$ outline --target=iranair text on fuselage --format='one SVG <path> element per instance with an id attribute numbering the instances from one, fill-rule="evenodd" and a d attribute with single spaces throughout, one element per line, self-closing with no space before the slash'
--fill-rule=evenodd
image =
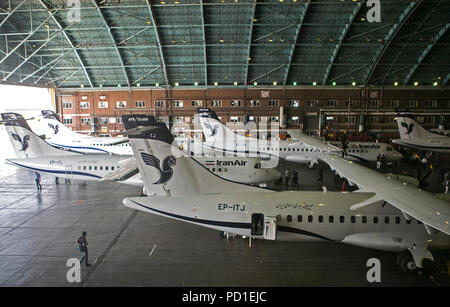
<path id="1" fill-rule="evenodd" d="M 248 161 L 239 160 L 231 161 L 225 161 L 217 160 L 216 164 L 218 165 L 216 166 L 245 166 Z"/>

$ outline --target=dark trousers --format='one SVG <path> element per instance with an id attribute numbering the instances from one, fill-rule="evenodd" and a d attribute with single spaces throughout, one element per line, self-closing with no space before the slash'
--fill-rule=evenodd
<path id="1" fill-rule="evenodd" d="M 38 179 L 35 179 L 37 189 L 40 190 L 42 189 L 42 187 Z"/>
<path id="2" fill-rule="evenodd" d="M 86 265 L 89 264 L 88 259 L 88 250 L 87 246 L 84 250 L 83 252 L 82 250 L 83 256 L 80 261 L 80 263 L 83 263 L 84 260 Z"/>

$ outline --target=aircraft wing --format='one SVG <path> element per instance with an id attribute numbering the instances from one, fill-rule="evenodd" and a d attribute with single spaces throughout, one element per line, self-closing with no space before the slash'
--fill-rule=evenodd
<path id="1" fill-rule="evenodd" d="M 357 185 L 361 191 L 377 193 L 371 199 L 359 204 L 354 205 L 350 208 L 356 210 L 372 203 L 376 201 L 383 200 L 402 211 L 407 219 L 414 218 L 423 223 L 428 233 L 432 233 L 432 228 L 436 229 L 450 235 L 450 227 L 449 223 L 450 215 L 450 202 L 442 198 L 417 188 L 390 174 L 384 174 L 360 165 L 351 161 L 346 160 L 337 155 L 324 154 L 320 154 L 318 158 L 326 163 L 341 176 L 346 178 L 350 184 Z"/>
<path id="2" fill-rule="evenodd" d="M 106 181 L 110 180 L 115 181 L 123 181 L 133 176 L 139 172 L 136 160 L 134 157 L 120 161 L 119 163 L 120 167 L 115 170 L 102 178 L 101 181 Z"/>
<path id="3" fill-rule="evenodd" d="M 293 146 L 299 143 L 304 145 L 310 148 L 311 149 L 315 149 L 320 151 L 321 152 L 339 152 L 343 151 L 339 148 L 333 145 L 328 144 L 317 138 L 309 136 L 297 131 L 289 131 L 289 133 L 297 142 L 290 144 L 290 146 Z"/>

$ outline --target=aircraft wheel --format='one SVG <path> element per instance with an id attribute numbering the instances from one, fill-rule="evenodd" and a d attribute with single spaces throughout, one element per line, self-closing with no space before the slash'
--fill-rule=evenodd
<path id="1" fill-rule="evenodd" d="M 411 254 L 410 253 L 407 249 L 406 251 L 404 251 L 398 254 L 396 258 L 396 264 L 400 267 L 401 265 L 401 261 L 404 259 L 402 258 L 409 257 L 407 256 Z"/>
<path id="2" fill-rule="evenodd" d="M 413 272 L 417 270 L 417 267 L 412 255 L 407 255 L 403 257 L 402 258 L 400 261 L 400 266 L 403 271 L 408 272 Z"/>

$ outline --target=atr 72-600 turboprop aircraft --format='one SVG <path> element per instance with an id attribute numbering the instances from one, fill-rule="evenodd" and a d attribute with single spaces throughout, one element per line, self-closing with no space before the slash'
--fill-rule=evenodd
<path id="1" fill-rule="evenodd" d="M 272 157 L 281 158 L 289 161 L 301 163 L 309 163 L 312 165 L 318 163 L 318 154 L 323 151 L 330 152 L 341 152 L 341 150 L 333 146 L 322 143 L 324 142 L 316 141 L 319 145 L 311 146 L 306 142 L 299 140 L 294 141 L 278 140 L 265 140 L 248 137 L 237 134 L 227 127 L 223 125 L 214 111 L 206 108 L 198 108 L 199 119 L 206 139 L 204 146 L 209 147 L 215 150 L 224 152 L 226 154 L 232 154 L 249 156 Z M 308 141 L 312 138 L 308 136 Z"/>
<path id="2" fill-rule="evenodd" d="M 402 159 L 403 155 L 399 152 L 394 149 L 391 145 L 385 143 L 369 142 L 349 142 L 345 151 L 345 158 L 352 161 L 376 162 L 378 157 L 384 156 L 387 161 L 397 161 Z M 342 148 L 342 143 L 338 142 L 330 142 L 331 144 Z"/>
<path id="3" fill-rule="evenodd" d="M 353 245 L 402 253 L 398 263 L 406 270 L 422 266 L 423 259 L 434 259 L 428 249 L 439 247 L 450 247 L 448 223 L 448 203 L 444 203 L 447 207 L 443 209 L 440 201 L 431 205 L 418 205 L 414 203 L 409 207 L 401 207 L 405 214 L 394 206 L 381 204 L 375 204 L 359 209 L 358 205 L 365 205 L 370 199 L 374 199 L 376 193 L 358 192 L 349 193 L 337 192 L 275 192 L 255 187 L 251 187 L 223 180 L 208 171 L 173 145 L 174 139 L 166 127 L 152 124 L 153 119 L 146 115 L 125 115 L 123 119 L 137 162 L 145 184 L 150 189 L 159 191 L 156 196 L 127 198 L 123 201 L 125 206 L 146 212 L 171 218 L 222 231 L 255 238 L 271 240 L 291 240 L 304 241 L 321 240 L 341 242 Z M 430 226 L 439 231 L 427 232 L 424 226 L 411 218 L 423 219 Z M 440 210 L 440 216 L 416 214 L 431 209 Z"/>
<path id="4" fill-rule="evenodd" d="M 82 153 L 108 153 L 122 155 L 132 155 L 132 151 L 128 143 L 128 139 L 125 137 L 118 137 L 110 138 L 89 136 L 75 132 L 60 122 L 57 116 L 53 111 L 47 110 L 41 111 L 41 115 L 29 121 L 31 128 L 39 135 L 44 135 L 47 142 L 54 147 L 76 151 Z"/>
<path id="5" fill-rule="evenodd" d="M 396 118 L 400 136 L 400 139 L 393 140 L 393 143 L 404 146 L 408 147 L 413 148 L 420 151 L 435 152 L 440 153 L 450 153 L 450 137 L 436 134 L 429 132 L 421 126 L 413 119 L 409 117 L 404 116 L 400 116 Z"/>
<path id="6" fill-rule="evenodd" d="M 63 178 L 87 181 L 113 180 L 132 185 L 143 186 L 134 156 L 102 154 L 83 154 L 52 147 L 31 131 L 27 123 L 21 115 L 16 113 L 2 113 L 1 115 L 11 142 L 16 154 L 17 159 L 6 159 L 7 163 L 21 168 L 44 173 Z M 276 181 L 280 177 L 280 173 L 274 169 L 262 169 L 260 159 L 254 158 L 214 157 L 196 157 L 197 161 L 206 167 L 212 172 L 228 180 L 236 181 L 247 184 L 257 184 Z M 151 190 L 146 190 L 151 194 Z"/>

